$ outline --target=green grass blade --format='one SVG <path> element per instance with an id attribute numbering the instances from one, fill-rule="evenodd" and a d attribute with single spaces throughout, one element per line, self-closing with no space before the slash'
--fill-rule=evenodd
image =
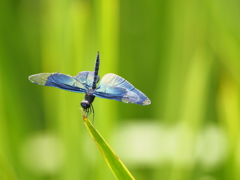
<path id="1" fill-rule="evenodd" d="M 113 151 L 111 148 L 99 133 L 92 124 L 87 117 L 83 115 L 83 120 L 86 127 L 88 131 L 98 147 L 104 158 L 114 175 L 115 175 L 116 179 L 131 180 L 135 179 L 134 178 L 122 162 Z"/>

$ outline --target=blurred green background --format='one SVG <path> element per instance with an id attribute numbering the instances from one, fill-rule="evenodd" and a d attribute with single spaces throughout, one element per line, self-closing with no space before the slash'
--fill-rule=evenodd
<path id="1" fill-rule="evenodd" d="M 94 101 L 95 115 L 95 126 L 122 160 L 137 180 L 232 180 L 240 178 L 240 37 L 240 0 L 181 0 L 155 0 L 151 1 L 143 0 L 134 1 L 102 0 L 0 0 L 0 7 L 0 180 L 76 180 L 115 179 L 84 126 L 79 108 L 84 95 L 65 91 L 54 88 L 34 85 L 28 79 L 28 75 L 44 72 L 59 72 L 75 76 L 80 71 L 93 70 L 96 54 L 100 51 L 101 62 L 100 69 L 100 76 L 112 72 L 124 77 L 151 99 L 152 105 L 142 106 L 98 98 Z"/>

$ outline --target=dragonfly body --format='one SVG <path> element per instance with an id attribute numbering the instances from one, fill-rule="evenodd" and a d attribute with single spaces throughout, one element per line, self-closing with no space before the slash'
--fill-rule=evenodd
<path id="1" fill-rule="evenodd" d="M 83 101 L 81 102 L 81 106 L 85 109 L 91 108 L 90 107 L 95 98 L 94 94 L 94 90 L 92 89 L 88 89 L 85 95 L 85 97 Z"/>
<path id="2" fill-rule="evenodd" d="M 90 71 L 85 71 L 81 72 L 76 76 L 72 76 L 60 73 L 42 73 L 36 74 L 29 76 L 29 80 L 33 83 L 40 85 L 49 86 L 58 88 L 74 92 L 81 93 L 85 93 L 85 99 L 80 104 L 87 113 L 91 113 L 91 108 L 93 111 L 92 104 L 93 100 L 94 102 L 95 97 L 99 97 L 109 99 L 111 99 L 127 103 L 133 103 L 143 105 L 147 105 L 151 103 L 151 102 L 147 96 L 137 89 L 125 79 L 115 74 L 111 73 L 104 75 L 98 87 L 97 84 L 100 78 L 98 74 L 100 62 L 99 53 L 97 55 L 94 72 Z"/>

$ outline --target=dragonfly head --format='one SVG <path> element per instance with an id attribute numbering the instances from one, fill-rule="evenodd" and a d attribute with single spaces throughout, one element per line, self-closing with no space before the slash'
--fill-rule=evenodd
<path id="1" fill-rule="evenodd" d="M 86 116 L 91 115 L 89 114 L 93 113 L 93 120 L 94 118 L 94 109 L 92 105 L 92 102 L 87 100 L 83 100 L 81 103 L 81 105 L 84 110 Z"/>
<path id="2" fill-rule="evenodd" d="M 90 108 L 91 103 L 89 101 L 85 100 L 84 99 L 81 103 L 81 105 L 83 109 L 87 109 Z"/>

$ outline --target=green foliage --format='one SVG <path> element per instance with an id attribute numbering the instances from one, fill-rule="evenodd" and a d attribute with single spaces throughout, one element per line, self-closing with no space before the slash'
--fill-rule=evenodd
<path id="1" fill-rule="evenodd" d="M 83 115 L 83 120 L 86 127 L 89 133 L 95 142 L 104 158 L 109 167 L 117 179 L 122 180 L 131 180 L 135 179 L 133 177 L 128 170 L 124 165 L 122 162 L 113 151 L 111 148 L 91 123 L 88 118 Z"/>
<path id="2" fill-rule="evenodd" d="M 239 179 L 240 175 L 239 113 L 240 105 L 240 24 L 239 20 L 240 14 L 239 1 L 210 0 L 180 1 L 174 0 L 132 1 L 40 0 L 26 0 L 16 1 L 0 0 L 0 170 L 0 179 L 9 180 L 49 180 L 102 179 L 106 180 L 114 178 L 97 150 L 80 120 L 79 105 L 84 95 L 60 90 L 55 88 L 38 86 L 29 82 L 28 75 L 47 72 L 59 72 L 74 75 L 81 71 L 93 70 L 96 53 L 100 50 L 100 76 L 112 72 L 125 78 L 149 97 L 153 103 L 148 106 L 141 106 L 98 98 L 93 103 L 95 111 L 95 125 L 126 165 L 136 179 L 159 180 L 220 180 Z"/>

